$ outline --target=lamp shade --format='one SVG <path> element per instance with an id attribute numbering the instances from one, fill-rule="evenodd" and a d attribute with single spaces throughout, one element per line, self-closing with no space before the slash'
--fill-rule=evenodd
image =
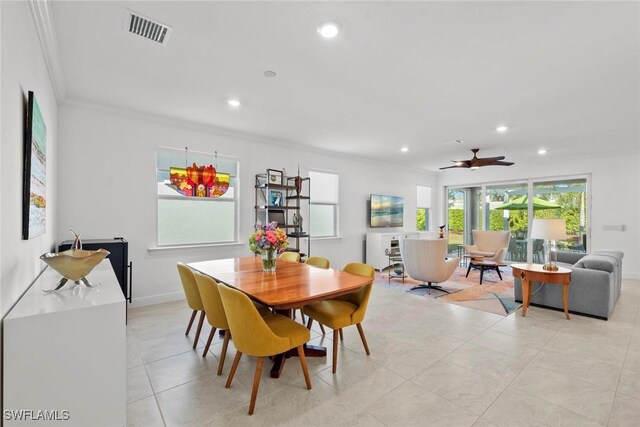
<path id="1" fill-rule="evenodd" d="M 544 219 L 534 218 L 530 237 L 533 239 L 554 240 L 562 240 L 567 239 L 565 219 Z"/>

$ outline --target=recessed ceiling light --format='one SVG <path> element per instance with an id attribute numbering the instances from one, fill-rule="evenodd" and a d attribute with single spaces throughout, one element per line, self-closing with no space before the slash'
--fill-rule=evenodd
<path id="1" fill-rule="evenodd" d="M 269 70 L 268 70 L 263 73 L 265 77 L 270 78 L 276 77 L 276 72 Z"/>
<path id="2" fill-rule="evenodd" d="M 409 151 L 409 148 L 407 147 L 402 147 L 401 150 L 401 152 L 405 153 Z"/>
<path id="3" fill-rule="evenodd" d="M 543 155 L 547 153 L 547 150 L 545 149 L 539 149 L 538 152 L 538 154 Z"/>
<path id="4" fill-rule="evenodd" d="M 499 132 L 503 133 L 507 131 L 510 128 L 504 125 L 499 125 L 501 126 L 496 127 L 496 131 Z"/>
<path id="5" fill-rule="evenodd" d="M 228 106 L 232 107 L 233 108 L 238 108 L 241 106 L 241 102 L 238 99 L 234 98 L 229 98 L 227 101 Z"/>
<path id="6" fill-rule="evenodd" d="M 317 30 L 320 35 L 324 38 L 325 38 L 329 39 L 334 38 L 338 35 L 339 31 L 338 25 L 336 23 L 332 22 L 328 22 L 320 25 Z"/>

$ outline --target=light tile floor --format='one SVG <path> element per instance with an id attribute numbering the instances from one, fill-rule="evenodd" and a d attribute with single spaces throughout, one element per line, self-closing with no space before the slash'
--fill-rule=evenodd
<path id="1" fill-rule="evenodd" d="M 217 336 L 206 358 L 200 356 L 210 329 L 204 326 L 197 352 L 191 349 L 195 326 L 188 338 L 183 335 L 190 313 L 184 301 L 130 310 L 127 332 L 127 417 L 129 426 L 317 425 L 408 426 L 516 426 L 520 425 L 553 426 L 631 426 L 640 424 L 640 281 L 626 280 L 610 321 L 604 321 L 573 315 L 570 321 L 565 320 L 561 312 L 532 307 L 524 319 L 519 310 L 507 317 L 499 316 L 381 287 L 374 288 L 364 325 L 372 355 L 366 356 L 355 327 L 346 329 L 339 350 L 338 373 L 331 374 L 331 340 L 312 329 L 312 343 L 327 346 L 328 358 L 308 358 L 313 390 L 306 390 L 298 359 L 288 359 L 281 379 L 270 379 L 265 368 L 259 391 L 255 414 L 250 417 L 247 413 L 255 362 L 251 357 L 243 357 L 231 390 L 223 387 L 236 351 L 231 344 L 222 377 L 215 374 L 223 340 Z"/>

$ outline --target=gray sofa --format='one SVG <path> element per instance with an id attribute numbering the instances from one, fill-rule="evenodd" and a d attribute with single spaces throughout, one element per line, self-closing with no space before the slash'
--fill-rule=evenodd
<path id="1" fill-rule="evenodd" d="M 623 251 L 597 251 L 591 254 L 568 252 L 557 252 L 558 265 L 570 268 L 572 273 L 568 302 L 570 312 L 607 320 L 620 294 L 622 279 L 622 265 Z M 562 309 L 562 286 L 556 285 L 542 286 L 533 281 L 531 289 L 531 304 L 556 309 Z M 521 280 L 518 276 L 514 278 L 515 301 L 522 302 L 522 295 Z"/>

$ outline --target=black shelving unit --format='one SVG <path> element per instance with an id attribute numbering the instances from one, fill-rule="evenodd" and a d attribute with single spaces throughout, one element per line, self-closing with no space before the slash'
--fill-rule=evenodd
<path id="1" fill-rule="evenodd" d="M 289 246 L 288 251 L 299 252 L 302 258 L 310 255 L 310 236 L 301 229 L 300 224 L 293 224 L 294 213 L 300 216 L 305 203 L 309 204 L 310 178 L 303 178 L 302 190 L 300 195 L 296 194 L 295 177 L 281 176 L 282 172 L 268 168 L 266 173 L 256 174 L 255 179 L 255 193 L 254 206 L 255 214 L 254 223 L 259 220 L 264 224 L 275 220 L 280 228 L 286 229 L 289 240 Z M 282 201 L 281 205 L 274 206 L 271 202 L 271 191 L 280 191 L 282 195 Z M 282 177 L 282 184 L 273 182 L 272 178 L 274 174 Z M 306 209 L 307 218 L 303 219 L 303 223 L 309 224 L 310 209 Z"/>

